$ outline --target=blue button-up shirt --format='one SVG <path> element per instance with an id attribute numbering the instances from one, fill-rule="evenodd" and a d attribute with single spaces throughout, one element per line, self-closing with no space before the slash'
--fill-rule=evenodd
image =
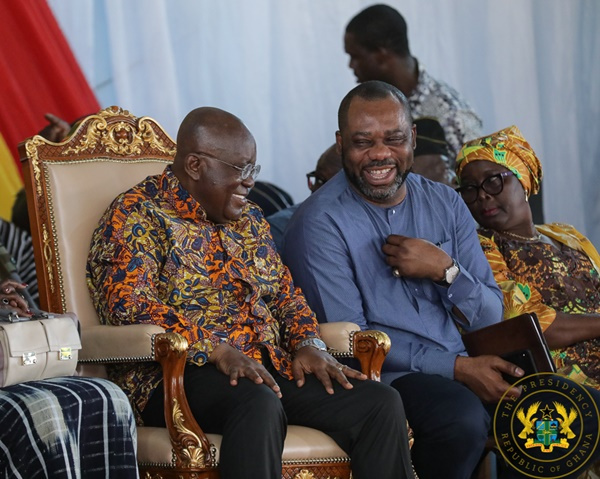
<path id="1" fill-rule="evenodd" d="M 502 320 L 502 296 L 478 241 L 473 218 L 459 195 L 447 186 L 432 182 L 414 174 L 407 176 L 407 197 L 397 206 L 386 208 L 376 206 L 364 200 L 348 183 L 343 170 L 304 202 L 293 217 L 285 233 L 284 262 L 290 267 L 295 283 L 302 288 L 311 307 L 321 322 L 347 321 L 356 322 L 363 329 L 380 329 L 390 336 L 393 345 L 384 363 L 382 378 L 387 383 L 408 372 L 420 372 L 453 378 L 456 356 L 465 352 L 452 307 L 457 306 L 468 322 L 460 325 L 468 332 Z M 461 272 L 450 287 L 441 286 L 428 279 L 395 278 L 381 248 L 391 233 L 428 240 L 437 245 L 458 262 Z"/>

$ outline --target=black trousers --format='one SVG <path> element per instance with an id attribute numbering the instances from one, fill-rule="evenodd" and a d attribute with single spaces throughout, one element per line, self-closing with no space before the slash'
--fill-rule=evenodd
<path id="1" fill-rule="evenodd" d="M 412 451 L 412 460 L 420 479 L 468 479 L 480 460 L 488 435 L 491 419 L 482 402 L 474 393 L 461 383 L 440 376 L 420 373 L 411 373 L 395 380 L 391 386 L 400 392 L 408 420 L 414 432 L 415 441 Z"/>
<path id="2" fill-rule="evenodd" d="M 329 395 L 314 375 L 307 375 L 305 385 L 299 389 L 294 382 L 283 379 L 270 364 L 266 367 L 279 384 L 283 396 L 280 400 L 271 389 L 264 385 L 258 385 L 243 377 L 236 386 L 229 385 L 229 377 L 220 372 L 211 363 L 204 366 L 187 365 L 184 374 L 184 386 L 190 407 L 199 424 L 205 432 L 223 434 L 220 454 L 220 473 L 222 479 L 281 479 L 281 458 L 287 424 L 306 426 L 321 430 L 329 435 L 351 456 L 353 479 L 400 479 L 412 477 L 405 413 L 398 392 L 386 385 L 371 381 L 351 381 L 354 386 L 353 390 L 346 390 L 334 382 L 335 394 Z M 165 426 L 162 384 L 153 393 L 142 415 L 146 426 Z"/>

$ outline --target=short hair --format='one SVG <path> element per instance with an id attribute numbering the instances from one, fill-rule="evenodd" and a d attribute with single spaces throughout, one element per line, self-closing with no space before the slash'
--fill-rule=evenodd
<path id="1" fill-rule="evenodd" d="M 403 57 L 410 56 L 407 28 L 406 22 L 402 15 L 395 9 L 387 5 L 382 4 L 378 4 L 369 7 L 363 10 L 350 20 L 346 28 L 346 32 L 352 34 L 360 45 L 365 48 L 372 51 L 381 48 L 386 48 L 391 50 Z"/>
<path id="2" fill-rule="evenodd" d="M 348 111 L 352 100 L 357 97 L 367 100 L 377 100 L 384 99 L 391 96 L 397 100 L 402 104 L 407 121 L 412 125 L 412 115 L 410 106 L 406 97 L 399 89 L 392 85 L 382 81 L 377 80 L 373 80 L 361 83 L 351 90 L 343 99 L 338 110 L 338 128 L 341 132 L 347 123 Z"/>

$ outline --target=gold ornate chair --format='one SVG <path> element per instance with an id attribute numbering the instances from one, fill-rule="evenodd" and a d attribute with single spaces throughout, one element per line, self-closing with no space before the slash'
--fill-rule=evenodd
<path id="1" fill-rule="evenodd" d="M 138 458 L 141 476 L 146 479 L 172 478 L 201 479 L 218 478 L 219 436 L 204 433 L 192 416 L 183 391 L 182 374 L 186 357 L 187 341 L 178 335 L 164 332 L 158 325 L 109 326 L 101 324 L 91 303 L 85 281 L 85 267 L 92 233 L 104 211 L 115 197 L 148 176 L 160 173 L 172 159 L 177 145 L 155 121 L 147 117 L 137 118 L 116 106 L 84 118 L 69 138 L 60 143 L 52 143 L 36 135 L 18 145 L 23 166 L 39 284 L 41 309 L 53 312 L 75 311 L 81 321 L 83 349 L 80 354 L 80 374 L 105 376 L 105 364 L 132 361 L 158 361 L 162 366 L 165 385 L 166 428 L 138 427 Z M 290 425 L 285 443 L 283 478 L 295 479 L 328 478 L 349 479 L 351 475 L 349 458 L 330 437 L 317 430 Z M 376 331 L 361 331 L 352 323 L 323 324 L 322 336 L 337 357 L 357 357 L 364 372 L 376 380 L 390 344 L 387 335 Z"/>

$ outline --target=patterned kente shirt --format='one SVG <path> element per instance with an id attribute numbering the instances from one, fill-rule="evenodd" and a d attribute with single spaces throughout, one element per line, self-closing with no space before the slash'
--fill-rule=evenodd
<path id="1" fill-rule="evenodd" d="M 419 62 L 418 84 L 414 91 L 408 96 L 413 118 L 431 117 L 437 120 L 444 130 L 446 140 L 450 150 L 449 166 L 453 172 L 456 156 L 465 142 L 482 136 L 482 121 L 467 102 L 462 98 L 457 91 L 445 83 L 434 79 L 425 69 L 423 65 Z"/>
<path id="2" fill-rule="evenodd" d="M 319 335 L 317 321 L 300 290 L 294 287 L 290 273 L 280 259 L 261 210 L 249 201 L 238 220 L 228 224 L 215 224 L 207 220 L 204 209 L 182 186 L 169 167 L 160 175 L 150 177 L 116 199 L 103 216 L 93 236 L 87 270 L 87 281 L 94 305 L 102 321 L 109 324 L 151 323 L 161 325 L 166 331 L 181 333 L 189 342 L 188 362 L 203 366 L 214 349 L 223 340 L 257 361 L 261 361 L 262 350 L 266 350 L 274 366 L 283 377 L 292 379 L 290 353 L 301 340 Z M 129 395 L 139 415 L 160 379 L 159 367 L 153 363 L 112 367 L 111 379 L 119 384 Z"/>

